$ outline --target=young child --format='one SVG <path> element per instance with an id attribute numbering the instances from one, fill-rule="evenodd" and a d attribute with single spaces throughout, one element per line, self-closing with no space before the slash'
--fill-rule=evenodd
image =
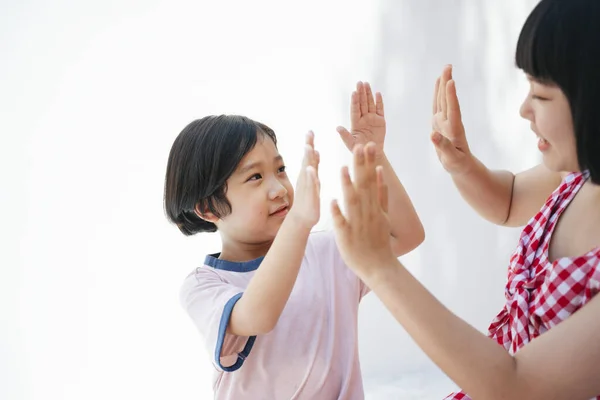
<path id="1" fill-rule="evenodd" d="M 220 253 L 207 255 L 203 264 L 187 277 L 181 291 L 182 304 L 200 332 L 214 364 L 214 390 L 216 399 L 364 399 L 357 345 L 357 314 L 360 300 L 370 290 L 343 264 L 332 232 L 310 232 L 319 219 L 319 155 L 315 150 L 312 132 L 307 136 L 303 166 L 294 192 L 286 174 L 283 160 L 277 149 L 275 133 L 268 127 L 244 116 L 208 116 L 190 123 L 177 137 L 170 152 L 166 175 L 165 207 L 168 218 L 186 235 L 218 231 L 223 242 Z M 381 95 L 376 104 L 368 84 L 359 83 L 352 97 L 352 133 L 338 127 L 343 140 L 349 146 L 371 140 L 378 142 L 379 155 L 390 183 L 390 202 L 396 207 L 390 217 L 398 228 L 391 231 L 387 239 L 397 257 L 413 249 L 423 241 L 422 227 L 410 201 L 383 153 L 385 125 Z"/>
<path id="2" fill-rule="evenodd" d="M 403 268 L 393 255 L 386 240 L 390 225 L 386 212 L 384 179 L 377 171 L 372 146 L 355 150 L 356 176 L 354 185 L 345 170 L 342 177 L 348 217 L 344 217 L 335 203 L 332 207 L 339 246 L 344 260 L 377 295 L 418 344 L 447 375 L 465 390 L 451 395 L 447 399 L 600 399 L 600 264 L 600 90 L 600 2 L 587 0 L 542 0 L 527 19 L 517 44 L 516 63 L 526 73 L 531 85 L 530 92 L 521 109 L 522 116 L 530 121 L 532 129 L 539 138 L 538 147 L 543 156 L 543 165 L 519 174 L 490 171 L 470 153 L 465 136 L 455 87 L 450 68 L 446 68 L 436 85 L 432 139 L 444 168 L 449 172 L 464 198 L 484 217 L 498 224 L 513 226 L 526 225 L 509 265 L 505 306 L 491 324 L 486 337 L 452 314 Z"/>

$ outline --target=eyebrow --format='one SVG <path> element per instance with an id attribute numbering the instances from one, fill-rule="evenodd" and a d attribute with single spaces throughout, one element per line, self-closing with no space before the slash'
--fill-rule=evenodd
<path id="1" fill-rule="evenodd" d="M 261 162 L 253 162 L 242 167 L 236 172 L 239 174 L 243 174 L 261 165 L 263 163 Z M 277 163 L 283 160 L 283 158 L 280 154 L 273 159 L 273 163 Z"/>

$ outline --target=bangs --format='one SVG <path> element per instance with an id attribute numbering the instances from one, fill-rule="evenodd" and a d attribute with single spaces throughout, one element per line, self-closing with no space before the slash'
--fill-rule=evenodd
<path id="1" fill-rule="evenodd" d="M 537 81 L 546 84 L 557 84 L 561 79 L 566 54 L 561 45 L 564 41 L 560 39 L 560 26 L 561 22 L 554 2 L 548 1 L 542 1 L 537 5 L 528 18 L 523 27 L 518 40 L 515 58 L 516 66 Z"/>

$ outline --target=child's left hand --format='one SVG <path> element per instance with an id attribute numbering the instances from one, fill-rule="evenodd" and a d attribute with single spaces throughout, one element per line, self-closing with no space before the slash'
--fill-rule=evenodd
<path id="1" fill-rule="evenodd" d="M 339 126 L 337 130 L 347 148 L 352 151 L 355 145 L 360 144 L 365 145 L 369 142 L 374 142 L 376 146 L 377 157 L 383 153 L 384 142 L 386 131 L 386 123 L 384 115 L 384 107 L 381 93 L 376 92 L 376 98 L 375 100 L 369 83 L 358 82 L 356 90 L 352 93 L 351 100 L 351 131 Z"/>
<path id="2" fill-rule="evenodd" d="M 353 183 L 349 175 L 347 166 L 342 169 L 342 186 L 347 216 L 343 215 L 336 201 L 332 203 L 331 209 L 334 222 L 334 227 L 337 243 L 345 263 L 352 269 L 364 280 L 379 268 L 396 260 L 390 244 L 390 223 L 387 213 L 387 186 L 383 180 L 382 167 L 376 167 L 376 144 L 369 143 L 365 146 L 357 145 L 354 150 L 354 160 L 355 182 Z"/>

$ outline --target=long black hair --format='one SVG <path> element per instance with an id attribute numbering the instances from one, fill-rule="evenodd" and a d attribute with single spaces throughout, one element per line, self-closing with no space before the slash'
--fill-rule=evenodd
<path id="1" fill-rule="evenodd" d="M 530 14 L 520 34 L 516 51 L 516 66 L 540 82 L 555 85 L 561 89 L 568 100 L 571 110 L 574 128 L 578 161 L 580 170 L 590 170 L 592 182 L 600 185 L 600 0 L 542 0 Z"/>

